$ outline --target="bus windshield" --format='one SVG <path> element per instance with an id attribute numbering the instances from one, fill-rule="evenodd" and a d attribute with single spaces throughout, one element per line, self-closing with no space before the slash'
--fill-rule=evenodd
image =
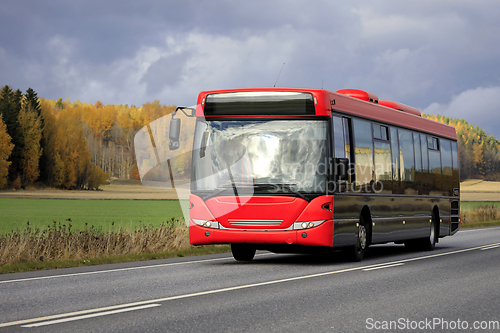
<path id="1" fill-rule="evenodd" d="M 328 162 L 328 124 L 326 120 L 206 120 L 197 122 L 195 133 L 193 159 L 193 176 L 192 189 L 193 193 L 206 191 L 223 195 L 226 189 L 230 194 L 237 189 L 251 189 L 251 193 L 276 194 L 285 193 L 300 196 L 305 193 L 325 193 L 329 170 Z"/>

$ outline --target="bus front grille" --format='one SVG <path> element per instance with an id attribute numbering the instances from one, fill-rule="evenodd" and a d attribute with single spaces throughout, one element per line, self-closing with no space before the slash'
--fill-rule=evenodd
<path id="1" fill-rule="evenodd" d="M 228 219 L 228 221 L 231 226 L 240 227 L 248 226 L 259 227 L 279 227 L 283 222 L 283 220 L 273 220 L 253 219 Z"/>

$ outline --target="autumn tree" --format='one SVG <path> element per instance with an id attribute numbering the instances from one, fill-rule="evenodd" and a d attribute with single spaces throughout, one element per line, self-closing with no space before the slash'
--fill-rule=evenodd
<path id="1" fill-rule="evenodd" d="M 4 187 L 7 185 L 9 166 L 12 163 L 8 159 L 11 153 L 13 148 L 13 144 L 11 142 L 11 137 L 7 132 L 7 128 L 3 120 L 3 117 L 0 113 L 0 188 Z"/>
<path id="2" fill-rule="evenodd" d="M 469 178 L 480 178 L 488 180 L 500 180 L 500 141 L 493 136 L 488 134 L 482 129 L 469 123 L 463 119 L 459 119 L 436 115 L 423 115 L 424 117 L 450 125 L 455 127 L 457 133 L 460 164 L 460 176 L 462 180 Z"/>
<path id="3" fill-rule="evenodd" d="M 20 167 L 22 174 L 22 179 L 24 184 L 32 183 L 38 179 L 40 173 L 39 164 L 40 157 L 42 154 L 41 142 L 42 136 L 42 122 L 39 113 L 30 102 L 25 102 L 18 117 L 18 121 L 23 148 L 21 152 Z"/>
<path id="4" fill-rule="evenodd" d="M 14 147 L 8 161 L 11 162 L 9 169 L 9 178 L 14 181 L 18 176 L 20 172 L 20 163 L 23 146 L 22 138 L 17 120 L 21 109 L 21 102 L 23 95 L 19 89 L 14 92 L 10 87 L 6 85 L 0 90 L 0 114 L 2 114 L 7 130 L 7 132 L 11 138 Z"/>

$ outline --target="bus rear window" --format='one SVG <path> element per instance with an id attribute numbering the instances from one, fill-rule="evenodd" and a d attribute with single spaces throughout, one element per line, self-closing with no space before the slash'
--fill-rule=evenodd
<path id="1" fill-rule="evenodd" d="M 217 115 L 315 115 L 315 109 L 312 93 L 296 92 L 262 91 L 254 91 L 252 92 L 239 92 L 211 94 L 207 96 L 204 111 L 207 116 Z"/>

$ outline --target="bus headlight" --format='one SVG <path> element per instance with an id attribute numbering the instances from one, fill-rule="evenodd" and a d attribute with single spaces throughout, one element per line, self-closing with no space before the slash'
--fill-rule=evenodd
<path id="1" fill-rule="evenodd" d="M 327 220 L 320 220 L 318 221 L 313 221 L 299 222 L 295 222 L 293 225 L 293 229 L 295 230 L 299 230 L 311 228 L 316 227 L 320 225 L 326 221 Z"/>
<path id="2" fill-rule="evenodd" d="M 196 219 L 192 219 L 195 224 L 205 227 L 210 228 L 219 229 L 219 223 L 216 221 L 204 220 Z"/>

